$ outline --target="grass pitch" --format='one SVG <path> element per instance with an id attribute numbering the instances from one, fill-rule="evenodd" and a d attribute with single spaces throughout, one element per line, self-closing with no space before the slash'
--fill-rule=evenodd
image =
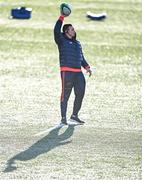
<path id="1" fill-rule="evenodd" d="M 142 180 L 142 68 L 142 26 L 141 22 L 142 12 L 142 2 L 139 0 L 105 0 L 107 1 L 99 0 L 94 1 L 88 0 L 77 0 L 68 1 L 73 7 L 71 16 L 65 18 L 65 23 L 72 23 L 77 32 L 77 36 L 83 47 L 84 55 L 91 66 L 93 71 L 91 79 L 85 74 L 87 84 L 86 93 L 80 113 L 80 118 L 87 122 L 82 126 L 68 126 L 60 128 L 54 128 L 60 121 L 60 97 L 61 85 L 58 58 L 58 51 L 53 39 L 53 31 L 54 25 L 59 15 L 59 6 L 62 1 L 56 1 L 48 0 L 43 1 L 39 0 L 24 1 L 24 5 L 33 9 L 31 20 L 9 20 L 11 8 L 23 5 L 17 0 L 0 1 L 0 118 L 0 178 L 4 180 L 35 179 L 69 179 L 109 180 Z M 87 10 L 96 13 L 106 12 L 108 16 L 104 21 L 90 21 L 85 17 Z M 72 107 L 74 96 L 72 93 L 69 103 L 68 110 L 68 118 L 72 112 Z"/>

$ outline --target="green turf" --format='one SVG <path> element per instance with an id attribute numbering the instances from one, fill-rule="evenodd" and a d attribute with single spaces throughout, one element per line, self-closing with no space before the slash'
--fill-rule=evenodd
<path id="1" fill-rule="evenodd" d="M 78 39 L 81 41 L 85 57 L 91 66 L 93 73 L 91 79 L 85 74 L 87 83 L 86 92 L 82 108 L 80 112 L 80 118 L 87 122 L 83 126 L 70 126 L 54 130 L 49 133 L 48 129 L 53 127 L 60 122 L 60 98 L 61 84 L 58 57 L 58 50 L 53 37 L 53 31 L 54 25 L 59 15 L 59 6 L 62 1 L 44 0 L 24 0 L 24 6 L 32 8 L 32 18 L 28 20 L 19 20 L 9 19 L 11 8 L 17 7 L 23 4 L 18 0 L 8 0 L 0 2 L 0 119 L 0 179 L 6 180 L 33 179 L 52 179 L 81 180 L 142 180 L 142 174 L 142 81 L 142 26 L 141 22 L 142 12 L 142 4 L 141 0 L 105 0 L 107 1 L 99 0 L 94 1 L 88 0 L 72 0 L 67 1 L 72 5 L 72 13 L 70 17 L 65 18 L 65 23 L 72 23 L 76 30 Z M 100 22 L 87 20 L 86 15 L 87 10 L 96 13 L 106 12 L 108 16 L 105 20 Z M 68 112 L 68 119 L 72 111 L 74 96 L 73 92 L 69 101 Z"/>

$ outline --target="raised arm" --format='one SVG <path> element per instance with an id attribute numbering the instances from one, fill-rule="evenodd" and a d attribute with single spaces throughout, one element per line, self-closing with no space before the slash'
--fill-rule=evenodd
<path id="1" fill-rule="evenodd" d="M 62 14 L 57 21 L 54 28 L 54 39 L 57 44 L 63 43 L 62 42 L 62 37 L 61 28 L 63 23 L 64 17 Z"/>

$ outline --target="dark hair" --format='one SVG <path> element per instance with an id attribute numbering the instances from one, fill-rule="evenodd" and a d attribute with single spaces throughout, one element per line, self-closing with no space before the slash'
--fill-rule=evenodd
<path id="1" fill-rule="evenodd" d="M 68 30 L 69 27 L 73 25 L 71 24 L 64 24 L 64 25 L 62 29 L 63 33 L 67 32 L 65 31 Z"/>

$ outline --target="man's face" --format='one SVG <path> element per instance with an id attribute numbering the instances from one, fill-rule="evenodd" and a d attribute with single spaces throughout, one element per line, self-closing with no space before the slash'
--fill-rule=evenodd
<path id="1" fill-rule="evenodd" d="M 76 34 L 76 33 L 73 26 L 69 26 L 66 32 L 66 35 L 71 38 L 74 38 Z"/>

